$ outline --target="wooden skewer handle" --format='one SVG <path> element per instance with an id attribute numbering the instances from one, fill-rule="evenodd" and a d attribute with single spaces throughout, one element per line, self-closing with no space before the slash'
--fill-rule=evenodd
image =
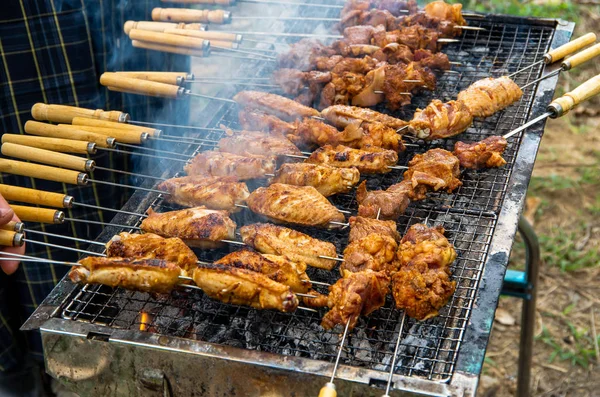
<path id="1" fill-rule="evenodd" d="M 195 37 L 157 32 L 134 29 L 130 31 L 129 36 L 133 40 L 139 40 L 151 43 L 174 46 L 177 47 L 186 47 L 201 50 L 208 48 L 209 44 L 206 40 L 200 39 Z"/>
<path id="2" fill-rule="evenodd" d="M 0 194 L 7 200 L 58 208 L 69 208 L 72 206 L 73 198 L 74 197 L 63 194 L 16 186 L 0 184 Z"/>
<path id="3" fill-rule="evenodd" d="M 230 41 L 212 40 L 210 41 L 211 45 L 211 48 L 218 48 L 235 49 L 239 48 L 239 44 L 235 42 Z"/>
<path id="4" fill-rule="evenodd" d="M 204 26 L 198 23 L 191 23 L 187 24 L 183 23 L 166 22 L 146 21 L 126 21 L 124 24 L 124 30 L 125 34 L 129 35 L 129 32 L 133 29 L 145 30 L 150 31 L 163 32 L 167 29 L 196 30 L 201 31 L 205 30 Z"/>
<path id="5" fill-rule="evenodd" d="M 3 134 L 1 140 L 2 143 L 11 143 L 33 147 L 50 150 L 57 152 L 66 153 L 89 154 L 96 154 L 96 146 L 94 143 L 69 139 L 53 138 L 15 134 Z"/>
<path id="6" fill-rule="evenodd" d="M 600 74 L 583 83 L 573 90 L 556 99 L 548 106 L 548 110 L 554 113 L 553 117 L 559 117 L 567 113 L 582 102 L 600 93 Z"/>
<path id="7" fill-rule="evenodd" d="M 183 88 L 178 86 L 144 80 L 140 80 L 119 75 L 115 73 L 105 72 L 100 76 L 100 83 L 105 86 L 114 88 L 118 90 L 124 90 L 128 92 L 152 96 L 172 98 L 176 98 L 183 93 Z"/>
<path id="8" fill-rule="evenodd" d="M 337 397 L 337 392 L 334 384 L 328 382 L 326 385 L 321 388 L 318 397 Z"/>
<path id="9" fill-rule="evenodd" d="M 131 124 L 123 123 L 118 123 L 109 121 L 93 119 L 81 117 L 74 117 L 71 125 L 77 126 L 78 125 L 83 126 L 98 127 L 136 131 L 142 133 L 146 133 L 151 136 L 159 136 L 163 132 L 159 129 L 156 129 L 148 127 L 139 126 Z"/>
<path id="10" fill-rule="evenodd" d="M 187 47 L 177 47 L 166 45 L 164 45 L 137 40 L 132 40 L 132 46 L 136 48 L 141 48 L 145 49 L 186 55 L 198 57 L 205 57 L 210 53 L 210 49 L 208 48 L 204 50 L 199 50 Z"/>
<path id="11" fill-rule="evenodd" d="M 157 82 L 168 84 L 177 85 L 182 85 L 185 81 L 188 75 L 187 73 L 179 72 L 123 72 L 119 71 L 114 73 L 128 77 Z"/>
<path id="12" fill-rule="evenodd" d="M 596 35 L 593 33 L 587 33 L 579 38 L 571 41 L 557 48 L 550 51 L 543 56 L 547 64 L 550 64 L 560 60 L 573 53 L 596 41 Z"/>
<path id="13" fill-rule="evenodd" d="M 74 170 L 84 172 L 88 172 L 93 170 L 95 166 L 94 161 L 76 156 L 33 147 L 20 145 L 11 143 L 3 143 L 0 149 L 4 156 L 17 158 L 43 164 Z"/>
<path id="14" fill-rule="evenodd" d="M 79 129 L 67 129 L 54 125 L 30 120 L 25 123 L 24 129 L 29 134 L 53 138 L 71 139 L 95 143 L 99 147 L 109 148 L 114 147 L 114 138 L 99 134 L 93 133 Z"/>
<path id="15" fill-rule="evenodd" d="M 574 55 L 569 57 L 563 61 L 561 66 L 563 70 L 569 70 L 589 61 L 594 58 L 600 55 L 600 43 L 599 43 L 580 52 Z"/>
<path id="16" fill-rule="evenodd" d="M 62 224 L 64 221 L 64 212 L 57 210 L 44 208 L 32 207 L 16 205 L 11 205 L 16 214 L 22 221 L 31 222 L 36 222 L 50 224 Z"/>
<path id="17" fill-rule="evenodd" d="M 18 233 L 14 231 L 5 230 L 0 228 L 0 246 L 11 247 L 22 246 L 24 242 L 24 236 L 22 233 Z"/>
<path id="18" fill-rule="evenodd" d="M 34 119 L 42 121 L 49 121 L 59 123 L 71 123 L 73 117 L 87 117 L 96 119 L 107 120 L 118 122 L 124 122 L 129 120 L 129 115 L 126 113 L 118 111 L 105 111 L 101 109 L 96 109 L 96 110 L 64 105 L 50 105 L 42 103 L 36 103 L 32 108 L 31 112 Z"/>
<path id="19" fill-rule="evenodd" d="M 242 35 L 238 34 L 222 32 L 214 31 L 198 31 L 194 30 L 174 29 L 165 29 L 164 33 L 180 35 L 189 36 L 209 40 L 214 40 L 227 41 L 240 42 L 242 39 Z M 376 47 L 379 49 L 381 47 Z"/>
<path id="20" fill-rule="evenodd" d="M 3 230 L 13 231 L 18 233 L 22 233 L 24 225 L 22 222 L 12 221 L 9 222 L 3 225 L 0 225 L 0 229 Z"/>
<path id="21" fill-rule="evenodd" d="M 210 4 L 221 5 L 225 6 L 234 5 L 236 2 L 236 0 L 160 0 L 163 2 L 173 3 L 186 4 Z"/>
<path id="22" fill-rule="evenodd" d="M 87 174 L 71 170 L 67 170 L 49 166 L 18 161 L 0 158 L 0 171 L 9 174 L 31 177 L 46 180 L 76 185 L 86 185 L 88 179 Z"/>
<path id="23" fill-rule="evenodd" d="M 155 21 L 178 22 L 193 23 L 193 22 L 208 23 L 222 24 L 231 22 L 231 13 L 223 10 L 205 10 L 181 8 L 154 8 L 152 11 L 152 19 Z"/>
<path id="24" fill-rule="evenodd" d="M 99 127 L 83 125 L 79 125 L 59 124 L 59 126 L 67 130 L 81 130 L 106 136 L 107 137 L 113 137 L 117 142 L 133 144 L 140 144 L 147 139 L 148 134 L 144 132 L 122 129 L 116 129 L 104 127 Z"/>

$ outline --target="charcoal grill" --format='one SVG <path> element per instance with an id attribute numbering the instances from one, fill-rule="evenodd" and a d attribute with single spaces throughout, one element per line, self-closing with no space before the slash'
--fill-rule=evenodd
<path id="1" fill-rule="evenodd" d="M 341 335 L 319 327 L 322 314 L 299 310 L 291 314 L 257 310 L 214 302 L 198 291 L 181 290 L 164 297 L 100 286 L 77 286 L 63 279 L 22 328 L 42 330 L 47 372 L 80 393 L 98 395 L 172 395 L 316 396 L 332 370 Z M 402 234 L 413 224 L 428 219 L 429 224 L 443 225 L 459 256 L 452 268 L 457 285 L 456 293 L 438 317 L 420 323 L 407 318 L 394 373 L 392 395 L 474 396 L 510 252 L 543 129 L 542 122 L 510 140 L 505 156 L 508 163 L 504 168 L 463 172 L 463 185 L 455 194 L 433 193 L 428 200 L 411 205 L 397 223 Z M 452 100 L 460 90 L 482 77 L 506 75 L 542 59 L 544 53 L 569 41 L 574 25 L 560 20 L 509 17 L 490 14 L 481 19 L 468 20 L 470 25 L 484 27 L 486 31 L 465 31 L 460 42 L 443 48 L 452 61 L 461 61 L 457 74 L 444 74 L 435 92 L 419 95 L 412 106 L 396 115 L 409 118 L 416 107 L 424 107 L 431 99 Z M 401 316 L 389 299 L 384 307 L 360 321 L 346 342 L 336 380 L 339 396 L 380 396 L 387 379 Z M 504 111 L 474 125 L 457 138 L 423 145 L 401 154 L 399 164 L 406 164 L 413 155 L 434 147 L 452 148 L 456 140 L 477 141 L 492 135 L 503 135 L 543 111 L 553 97 L 557 76 L 526 89 L 522 100 Z M 202 124 L 207 127 L 227 126 L 237 128 L 235 105 L 211 102 L 201 114 L 213 116 Z M 159 211 L 174 209 L 159 196 L 137 191 L 123 209 L 141 213 L 151 206 Z M 335 243 L 340 253 L 347 242 L 347 230 L 298 229 L 315 237 Z M 385 188 L 401 179 L 402 171 L 367 178 L 369 188 Z M 333 196 L 332 201 L 339 208 L 356 212 L 357 206 L 353 194 Z M 521 86 L 541 76 L 542 64 L 516 76 L 515 81 Z M 236 70 L 239 76 L 264 76 L 272 70 L 267 66 L 252 68 L 245 65 Z M 333 283 L 339 277 L 336 273 L 309 268 L 312 280 Z M 236 249 L 228 248 L 197 253 L 201 260 L 210 261 Z M 244 210 L 233 217 L 239 225 L 261 220 Z M 179 150 L 190 154 L 213 148 L 209 143 L 198 146 L 180 145 Z M 113 221 L 118 224 L 139 225 L 140 219 L 119 214 Z M 314 25 L 295 23 L 287 25 L 288 31 L 313 31 Z M 123 229 L 108 226 L 98 240 L 105 241 Z M 179 168 L 156 167 L 155 173 L 173 177 Z M 215 130 L 202 136 L 216 141 L 222 134 Z M 220 95 L 231 95 L 234 91 L 221 90 Z"/>

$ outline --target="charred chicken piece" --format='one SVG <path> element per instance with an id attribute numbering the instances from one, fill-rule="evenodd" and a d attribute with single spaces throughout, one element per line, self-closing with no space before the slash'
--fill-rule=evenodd
<path id="1" fill-rule="evenodd" d="M 196 267 L 198 259 L 192 250 L 179 238 L 165 238 L 152 233 L 136 234 L 122 232 L 113 237 L 106 245 L 106 252 L 108 257 L 156 259 L 164 260 L 177 265 L 183 270 L 183 275 L 191 275 L 191 271 Z"/>
<path id="2" fill-rule="evenodd" d="M 324 329 L 331 329 L 338 325 L 344 326 L 349 322 L 349 330 L 354 328 L 360 315 L 368 315 L 384 305 L 386 296 L 389 290 L 390 279 L 385 272 L 375 272 L 371 270 L 367 270 L 359 272 L 348 272 L 333 285 L 329 289 L 328 306 L 332 309 L 323 316 L 321 324 Z"/>
<path id="3" fill-rule="evenodd" d="M 415 155 L 408 163 L 409 168 L 404 174 L 404 181 L 409 181 L 412 185 L 412 191 L 410 195 L 410 200 L 421 200 L 425 198 L 425 194 L 430 188 L 435 191 L 444 190 L 450 193 L 462 185 L 460 178 L 460 166 L 459 159 L 450 152 L 443 149 L 431 149 L 424 153 Z"/>
<path id="4" fill-rule="evenodd" d="M 350 243 L 361 239 L 371 234 L 377 234 L 381 236 L 386 236 L 391 237 L 394 241 L 399 242 L 401 238 L 400 234 L 397 231 L 397 226 L 395 221 L 374 219 L 360 216 L 354 216 L 349 218 L 350 229 L 349 238 Z"/>
<path id="5" fill-rule="evenodd" d="M 184 168 L 185 172 L 191 176 L 201 175 L 222 176 L 232 176 L 242 180 L 258 178 L 264 178 L 266 174 L 271 174 L 275 172 L 276 163 L 274 158 L 256 155 L 241 156 L 234 154 L 216 151 L 204 151 L 195 156 Z"/>
<path id="6" fill-rule="evenodd" d="M 194 270 L 193 278 L 196 285 L 202 289 L 207 296 L 226 303 L 249 306 L 259 309 L 273 309 L 285 312 L 294 312 L 298 306 L 298 299 L 290 287 L 272 280 L 265 275 L 254 271 L 217 264 L 202 264 Z"/>
<path id="7" fill-rule="evenodd" d="M 331 259 L 322 258 L 319 256 L 337 257 L 336 247 L 333 244 L 316 239 L 306 234 L 287 228 L 266 223 L 258 223 L 240 227 L 240 232 L 243 242 L 264 254 L 280 255 L 289 260 L 295 262 L 302 262 L 313 267 L 330 270 L 335 266 L 336 261 Z"/>
<path id="8" fill-rule="evenodd" d="M 428 141 L 451 137 L 459 134 L 465 131 L 473 122 L 473 117 L 469 109 L 464 102 L 458 100 L 444 103 L 439 100 L 435 99 L 424 109 L 417 109 L 409 125 L 409 131 L 417 137 Z"/>
<path id="9" fill-rule="evenodd" d="M 395 184 L 384 190 L 367 191 L 365 180 L 358 186 L 356 197 L 359 204 L 358 214 L 363 217 L 385 219 L 397 219 L 400 215 L 404 213 L 410 202 L 413 188 L 410 181 L 405 181 Z"/>
<path id="10" fill-rule="evenodd" d="M 235 222 L 229 218 L 229 212 L 220 210 L 210 210 L 204 207 L 195 207 L 187 209 L 160 213 L 156 213 L 151 209 L 148 210 L 148 217 L 143 220 L 140 226 L 143 232 L 154 233 L 164 237 L 179 237 L 189 246 L 204 248 L 212 248 L 220 245 L 219 241 L 225 239 L 234 239 L 234 235 L 236 226 Z"/>
<path id="11" fill-rule="evenodd" d="M 275 136 L 268 133 L 257 131 L 242 131 L 234 134 L 231 130 L 227 130 L 230 136 L 220 139 L 218 145 L 220 151 L 244 156 L 253 155 L 257 155 L 269 157 L 272 156 L 297 155 L 301 155 L 301 152 L 288 138 Z"/>
<path id="12" fill-rule="evenodd" d="M 326 165 L 303 163 L 289 163 L 281 165 L 271 183 L 278 183 L 299 186 L 312 186 L 321 194 L 326 197 L 339 193 L 348 193 L 359 182 L 360 174 L 358 170 L 354 168 L 337 168 Z"/>
<path id="13" fill-rule="evenodd" d="M 454 248 L 444 235 L 444 230 L 442 226 L 430 227 L 423 224 L 416 224 L 411 226 L 406 234 L 401 241 L 398 251 L 398 256 L 401 266 L 407 266 L 415 262 L 424 262 L 431 268 L 448 268 L 456 258 L 457 254 Z"/>
<path id="14" fill-rule="evenodd" d="M 388 127 L 381 123 L 377 122 L 364 122 L 362 123 L 348 126 L 345 130 L 350 135 L 354 135 L 349 131 L 354 128 L 362 133 L 360 139 L 346 143 L 346 145 L 355 148 L 359 148 L 379 147 L 385 149 L 392 150 L 396 152 L 403 152 L 406 148 L 402 140 L 402 136 L 393 129 Z"/>
<path id="15" fill-rule="evenodd" d="M 195 175 L 168 179 L 158 184 L 157 189 L 168 192 L 167 200 L 183 206 L 190 207 L 204 206 L 211 209 L 234 212 L 240 210 L 235 204 L 244 204 L 249 192 L 245 183 L 239 181 L 235 176 L 223 177 L 203 176 Z"/>
<path id="16" fill-rule="evenodd" d="M 499 111 L 504 109 L 517 101 L 522 97 L 523 93 L 519 86 L 507 76 L 498 78 L 487 78 L 479 80 L 458 94 L 457 99 L 463 102 L 470 110 L 473 117 L 488 117 Z"/>
<path id="17" fill-rule="evenodd" d="M 168 293 L 178 284 L 181 268 L 176 264 L 165 260 L 142 258 L 144 259 L 134 259 L 115 257 L 110 258 L 104 257 L 88 257 L 79 261 L 80 266 L 74 266 L 69 273 L 69 277 L 72 282 L 80 284 L 100 284 L 112 287 L 122 287 L 128 289 L 147 292 Z"/>
<path id="18" fill-rule="evenodd" d="M 433 54 L 430 50 L 420 49 L 416 49 L 413 55 L 413 61 L 418 64 L 423 68 L 428 68 L 432 70 L 443 71 L 450 70 L 451 66 L 448 56 L 446 54 L 438 52 Z"/>
<path id="19" fill-rule="evenodd" d="M 336 222 L 341 223 L 345 221 L 344 215 L 336 208 L 322 195 L 317 190 L 311 186 L 304 186 L 300 187 L 276 183 L 266 187 L 261 187 L 251 193 L 247 200 L 247 204 L 252 211 L 256 213 L 264 216 L 277 222 L 283 222 L 308 226 L 331 228 L 340 227 L 330 222 Z"/>
<path id="20" fill-rule="evenodd" d="M 335 126 L 342 129 L 349 125 L 353 124 L 357 121 L 364 122 L 380 123 L 386 126 L 396 130 L 406 126 L 408 123 L 400 119 L 395 118 L 385 114 L 374 111 L 370 109 L 362 108 L 353 106 L 335 105 L 325 109 L 321 112 L 322 116 Z"/>
<path id="21" fill-rule="evenodd" d="M 458 157 L 461 167 L 471 169 L 489 168 L 500 167 L 506 164 L 506 160 L 502 156 L 508 142 L 501 136 L 491 136 L 481 141 L 473 143 L 456 142 L 454 149 L 453 154 Z"/>
<path id="22" fill-rule="evenodd" d="M 405 92 L 417 92 L 423 89 L 434 90 L 436 86 L 436 77 L 431 71 L 420 67 L 415 61 L 408 64 L 387 65 L 385 68 L 385 80 L 383 86 L 383 91 L 389 108 L 394 110 L 411 103 L 412 96 L 401 93 Z M 406 82 L 408 80 L 416 80 L 420 83 Z"/>
<path id="23" fill-rule="evenodd" d="M 369 26 L 370 30 L 370 43 L 378 46 L 383 47 L 391 43 L 396 43 L 405 45 L 410 48 L 413 52 L 419 49 L 425 49 L 436 53 L 439 49 L 438 40 L 440 37 L 440 33 L 434 30 L 418 25 L 407 26 L 396 30 L 387 31 L 383 25 L 375 27 Z"/>
<path id="24" fill-rule="evenodd" d="M 296 130 L 296 124 L 286 122 L 274 116 L 252 109 L 243 109 L 238 114 L 239 123 L 244 130 L 255 130 L 266 131 L 284 137 L 289 134 L 294 134 Z"/>
<path id="25" fill-rule="evenodd" d="M 389 275 L 393 274 L 398 268 L 399 263 L 396 257 L 396 252 L 399 246 L 392 237 L 373 233 L 352 242 L 345 248 L 343 255 L 345 260 L 340 267 L 340 271 L 343 276 L 347 272 L 355 273 L 369 269 L 377 272 L 382 271 Z"/>
<path id="26" fill-rule="evenodd" d="M 292 121 L 304 117 L 319 116 L 320 114 L 317 110 L 303 105 L 285 97 L 278 95 L 264 92 L 254 91 L 241 91 L 232 98 L 241 106 L 247 108 L 256 109 L 265 113 L 273 115 L 285 121 Z"/>
<path id="27" fill-rule="evenodd" d="M 386 173 L 392 170 L 388 167 L 396 164 L 398 160 L 398 154 L 394 151 L 374 147 L 359 149 L 355 149 L 340 145 L 336 146 L 326 145 L 314 151 L 305 163 L 322 164 L 340 168 L 347 168 L 354 167 L 358 169 L 361 174 Z"/>

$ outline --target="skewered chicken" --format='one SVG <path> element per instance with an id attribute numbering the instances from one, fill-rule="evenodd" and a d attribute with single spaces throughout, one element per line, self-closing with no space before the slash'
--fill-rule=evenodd
<path id="1" fill-rule="evenodd" d="M 394 151 L 374 147 L 366 149 L 355 149 L 340 145 L 336 146 L 326 145 L 314 151 L 311 155 L 305 162 L 316 164 L 323 164 L 341 168 L 345 168 L 356 167 L 362 173 L 368 174 L 371 173 L 386 173 L 392 170 L 388 167 L 396 164 L 398 160 L 398 154 Z"/>
<path id="2" fill-rule="evenodd" d="M 219 140 L 218 146 L 220 151 L 245 156 L 251 155 L 272 156 L 297 155 L 298 156 L 302 154 L 300 150 L 287 138 L 275 136 L 264 132 L 256 131 L 242 131 L 235 134 L 229 129 L 227 134 L 232 135 Z"/>
<path id="3" fill-rule="evenodd" d="M 439 100 L 435 99 L 425 109 L 417 109 L 409 125 L 409 131 L 417 137 L 428 141 L 455 136 L 466 130 L 473 123 L 473 117 L 469 109 L 464 102 L 458 100 L 444 103 Z"/>
<path id="4" fill-rule="evenodd" d="M 104 257 L 88 257 L 79 261 L 80 266 L 73 266 L 69 273 L 69 277 L 72 282 L 82 284 L 99 284 L 147 292 L 168 293 L 178 284 L 181 271 L 180 267 L 174 263 L 157 259 L 134 259 L 115 257 L 110 258 Z"/>
<path id="5" fill-rule="evenodd" d="M 463 26 L 467 24 L 465 20 L 462 15 L 462 4 L 458 3 L 450 4 L 440 0 L 428 3 L 423 10 L 428 16 L 441 19 L 450 21 L 458 25 Z"/>
<path id="6" fill-rule="evenodd" d="M 322 165 L 305 163 L 289 163 L 281 165 L 271 183 L 279 183 L 298 186 L 312 186 L 320 193 L 326 197 L 339 193 L 347 193 L 359 182 L 360 174 L 358 170 L 354 168 L 337 168 L 326 165 Z"/>
<path id="7" fill-rule="evenodd" d="M 391 237 L 394 241 L 399 242 L 401 238 L 400 234 L 397 231 L 397 226 L 395 221 L 383 220 L 359 216 L 354 216 L 349 218 L 350 230 L 348 241 L 351 243 L 374 233 L 383 236 Z"/>
<path id="8" fill-rule="evenodd" d="M 368 122 L 378 122 L 386 126 L 396 130 L 406 126 L 408 123 L 404 121 L 382 113 L 369 109 L 352 106 L 339 105 L 335 105 L 324 109 L 321 113 L 323 117 L 338 128 L 344 128 L 358 120 Z"/>
<path id="9" fill-rule="evenodd" d="M 506 160 L 501 156 L 507 145 L 506 139 L 500 136 L 491 136 L 481 141 L 473 143 L 456 142 L 454 149 L 453 154 L 458 157 L 461 167 L 472 169 L 500 167 L 506 164 Z"/>
<path id="10" fill-rule="evenodd" d="M 385 298 L 389 290 L 390 278 L 383 272 L 375 272 L 371 270 L 369 270 L 354 273 L 348 272 L 333 285 L 329 287 L 330 293 L 328 297 L 328 306 L 332 309 L 324 315 L 321 324 L 324 329 L 332 329 L 338 324 L 344 326 L 349 322 L 348 330 L 353 329 L 360 315 L 368 315 L 382 306 L 385 302 Z"/>
<path id="11" fill-rule="evenodd" d="M 404 174 L 404 180 L 412 182 L 412 191 L 410 195 L 410 200 L 424 200 L 427 189 L 433 189 L 434 191 L 445 190 L 449 193 L 462 185 L 462 182 L 458 179 L 460 175 L 460 166 L 458 158 L 448 151 L 436 148 L 437 149 L 431 149 L 424 153 L 415 155 L 408 163 L 409 168 Z"/>
<path id="12" fill-rule="evenodd" d="M 238 112 L 238 117 L 240 125 L 244 130 L 254 130 L 267 131 L 273 134 L 277 134 L 285 137 L 290 134 L 295 134 L 296 130 L 296 124 L 286 122 L 280 119 L 275 116 L 253 110 L 245 109 Z"/>
<path id="13" fill-rule="evenodd" d="M 180 239 L 175 237 L 171 238 L 165 238 L 152 233 L 136 234 L 122 232 L 112 238 L 106 245 L 106 253 L 108 257 L 157 259 L 164 260 L 177 265 L 183 270 L 183 275 L 190 275 L 193 270 L 197 265 L 198 259 L 192 250 Z"/>
<path id="14" fill-rule="evenodd" d="M 193 278 L 196 285 L 202 289 L 207 296 L 223 302 L 238 305 L 245 305 L 260 309 L 273 309 L 285 312 L 294 312 L 298 306 L 298 298 L 292 291 L 290 287 L 272 280 L 265 275 L 254 271 L 216 264 L 202 264 L 194 270 Z"/>
<path id="15" fill-rule="evenodd" d="M 316 119 L 307 118 L 297 124 L 297 129 L 294 134 L 287 135 L 289 139 L 296 144 L 301 145 L 301 144 L 309 146 L 322 146 L 328 144 L 336 144 L 344 142 L 349 142 L 360 139 L 362 136 L 362 131 L 349 130 L 348 132 L 344 131 L 339 131 L 334 127 Z"/>
<path id="16" fill-rule="evenodd" d="M 457 255 L 454 248 L 444 235 L 444 230 L 442 226 L 430 227 L 423 224 L 416 224 L 411 226 L 402 240 L 398 250 L 398 257 L 403 267 L 411 264 L 411 262 L 425 262 L 431 267 L 449 267 L 451 263 L 455 260 Z"/>
<path id="17" fill-rule="evenodd" d="M 519 86 L 507 76 L 497 78 L 487 78 L 479 80 L 472 84 L 466 89 L 460 92 L 457 97 L 458 100 L 464 102 L 470 110 L 473 117 L 488 117 L 499 111 L 504 109 L 520 99 L 523 93 Z"/>
<path id="18" fill-rule="evenodd" d="M 306 274 L 306 264 L 302 263 L 296 263 L 276 255 L 262 255 L 247 249 L 243 249 L 227 255 L 215 262 L 215 264 L 229 266 L 237 268 L 251 270 L 265 275 L 271 279 L 290 287 L 293 292 L 304 293 L 308 292 L 311 288 L 311 283 L 309 278 Z"/>
<path id="19" fill-rule="evenodd" d="M 157 234 L 166 237 L 179 237 L 189 246 L 211 248 L 219 245 L 219 241 L 225 239 L 233 239 L 236 225 L 229 217 L 229 212 L 220 210 L 210 210 L 203 207 L 196 207 L 187 209 L 160 213 L 156 213 L 151 209 L 148 210 L 148 217 L 143 220 L 140 226 L 143 231 Z"/>
<path id="20" fill-rule="evenodd" d="M 289 99 L 285 97 L 270 93 L 255 91 L 241 91 L 232 98 L 243 107 L 257 110 L 265 113 L 274 115 L 285 121 L 292 121 L 296 119 L 304 117 L 319 116 L 320 114 L 317 110 L 303 105 L 295 101 Z"/>
<path id="21" fill-rule="evenodd" d="M 217 177 L 196 175 L 169 179 L 162 182 L 157 185 L 157 189 L 168 192 L 167 200 L 188 207 L 205 206 L 211 209 L 235 212 L 240 209 L 235 204 L 244 204 L 249 192 L 245 183 L 241 182 L 234 176 L 229 176 Z"/>
<path id="22" fill-rule="evenodd" d="M 372 9 L 379 10 L 386 10 L 395 16 L 404 15 L 403 11 L 407 11 L 411 14 L 417 12 L 418 8 L 417 2 L 414 0 L 403 1 L 393 0 L 347 0 L 340 14 L 343 16 L 352 11 L 367 11 Z"/>
<path id="23" fill-rule="evenodd" d="M 345 221 L 344 215 L 336 208 L 322 195 L 317 190 L 311 186 L 304 186 L 300 187 L 276 183 L 266 187 L 261 187 L 251 193 L 247 200 L 247 204 L 252 211 L 273 220 L 277 222 L 284 222 L 310 226 L 331 228 L 340 226 L 330 223 L 335 222 L 341 223 Z"/>
<path id="24" fill-rule="evenodd" d="M 381 123 L 377 122 L 360 122 L 355 125 L 346 126 L 345 132 L 355 129 L 361 133 L 361 137 L 357 140 L 345 143 L 348 147 L 359 148 L 379 147 L 385 149 L 392 150 L 396 152 L 403 152 L 406 148 L 402 140 L 402 136 L 393 129 L 388 127 Z"/>
<path id="25" fill-rule="evenodd" d="M 359 272 L 369 269 L 375 271 L 383 271 L 390 275 L 394 273 L 397 269 L 399 264 L 396 257 L 396 252 L 399 246 L 392 237 L 373 233 L 352 242 L 345 248 L 343 255 L 344 261 L 340 267 L 340 271 L 343 276 L 347 272 Z"/>
<path id="26" fill-rule="evenodd" d="M 241 180 L 260 178 L 265 177 L 265 174 L 273 174 L 276 166 L 274 157 L 257 156 L 257 155 L 242 156 L 234 154 L 215 151 L 203 151 L 194 157 L 184 168 L 185 172 L 191 176 L 201 175 L 222 176 L 234 176 Z"/>
<path id="27" fill-rule="evenodd" d="M 316 239 L 308 235 L 292 229 L 265 223 L 257 223 L 241 227 L 240 232 L 243 242 L 264 254 L 280 255 L 294 262 L 302 262 L 313 267 L 330 270 L 335 266 L 336 261 L 331 259 L 322 258 L 322 256 L 337 258 L 336 248 L 333 244 Z"/>
<path id="28" fill-rule="evenodd" d="M 406 209 L 410 202 L 410 197 L 413 190 L 411 182 L 405 181 L 395 184 L 384 190 L 367 191 L 366 186 L 366 180 L 358 187 L 356 196 L 359 206 L 358 212 L 360 216 L 369 218 L 390 219 L 397 219 Z"/>

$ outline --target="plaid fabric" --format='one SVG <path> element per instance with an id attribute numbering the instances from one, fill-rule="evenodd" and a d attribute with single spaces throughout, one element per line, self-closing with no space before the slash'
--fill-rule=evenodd
<path id="1" fill-rule="evenodd" d="M 0 15 L 0 125 L 2 133 L 24 133 L 23 124 L 31 118 L 30 111 L 33 104 L 39 102 L 129 111 L 135 120 L 150 120 L 158 115 L 161 122 L 176 122 L 175 118 L 188 117 L 185 104 L 153 98 L 110 92 L 98 84 L 99 75 L 104 71 L 121 70 L 188 70 L 188 58 L 134 49 L 121 29 L 126 20 L 149 20 L 154 1 L 123 2 L 118 0 L 3 0 Z M 0 371 L 9 370 L 21 362 L 26 351 L 42 359 L 39 333 L 30 333 L 24 338 L 18 329 L 67 271 L 64 266 L 47 264 L 23 263 L 16 274 L 8 277 L 0 271 Z M 1 183 L 28 187 L 68 194 L 74 197 L 76 202 L 111 208 L 120 208 L 133 191 L 103 185 L 82 187 L 2 174 L 0 178 Z M 40 225 L 28 224 L 27 228 L 93 240 L 101 231 L 100 226 L 70 221 L 63 225 Z M 79 253 L 27 243 L 27 255 L 75 262 Z M 68 218 L 109 222 L 114 214 L 80 207 L 65 211 Z M 94 158 L 99 166 L 127 170 L 131 170 L 128 157 L 101 152 Z M 28 238 L 85 250 L 86 245 L 59 238 L 47 238 L 31 233 Z M 97 172 L 90 176 L 94 179 L 133 184 L 120 174 L 107 172 Z"/>

